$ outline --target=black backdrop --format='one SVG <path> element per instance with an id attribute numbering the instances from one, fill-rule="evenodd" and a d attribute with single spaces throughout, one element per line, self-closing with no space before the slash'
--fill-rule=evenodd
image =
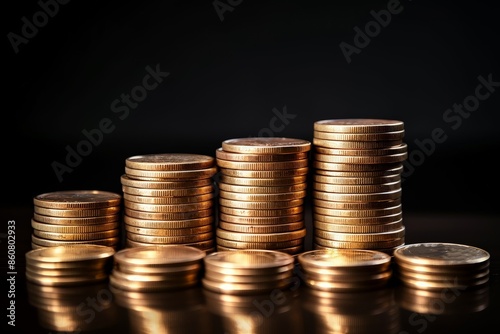
<path id="1" fill-rule="evenodd" d="M 33 1 L 9 1 L 3 5 L 5 67 L 2 132 L 2 187 L 0 204 L 5 209 L 32 206 L 32 197 L 40 193 L 70 189 L 97 189 L 121 192 L 120 177 L 124 172 L 124 160 L 129 156 L 148 153 L 187 152 L 213 155 L 224 139 L 271 134 L 312 140 L 314 120 L 334 118 L 384 118 L 404 120 L 411 165 L 403 184 L 403 205 L 406 212 L 456 212 L 492 213 L 496 210 L 498 182 L 496 156 L 499 147 L 500 77 L 498 42 L 498 11 L 485 2 L 470 2 L 413 0 L 389 1 L 127 1 L 62 1 L 56 8 L 51 0 L 44 15 L 41 3 Z M 81 149 L 86 155 L 58 178 L 53 167 L 55 162 L 66 165 L 67 149 Z M 473 112 L 454 113 L 446 110 L 465 101 Z M 127 108 L 122 94 L 134 94 L 140 102 Z M 275 114 L 286 115 L 282 126 L 269 127 Z M 94 145 L 84 146 L 85 130 L 93 134 Z M 142 83 L 149 71 L 157 71 L 158 85 L 153 79 Z M 489 92 L 485 86 L 476 91 L 482 79 L 492 81 Z M 440 128 L 446 137 L 433 138 L 435 130 Z M 99 135 L 94 130 L 100 126 L 109 132 Z M 376 23 L 372 11 L 378 14 L 381 23 Z M 427 143 L 423 149 L 417 142 Z M 366 27 L 370 36 L 363 36 Z"/>

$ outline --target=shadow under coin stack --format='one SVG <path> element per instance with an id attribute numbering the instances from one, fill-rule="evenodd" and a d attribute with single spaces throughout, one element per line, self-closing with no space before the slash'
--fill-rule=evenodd
<path id="1" fill-rule="evenodd" d="M 405 229 L 402 219 L 402 203 L 401 174 L 403 170 L 403 163 L 407 157 L 407 145 L 403 142 L 404 134 L 404 122 L 396 120 L 372 119 L 333 119 L 314 122 L 313 155 L 313 212 L 314 244 L 316 249 L 327 248 L 344 248 L 377 250 L 392 254 L 395 248 L 404 244 Z"/>
<path id="2" fill-rule="evenodd" d="M 32 238 L 32 249 L 73 244 L 93 244 L 113 247 L 116 249 L 120 243 L 121 195 L 111 192 L 96 190 L 74 190 L 72 191 L 60 191 L 41 194 L 34 197 L 34 213 L 31 223 L 33 229 Z"/>
<path id="3" fill-rule="evenodd" d="M 214 205 L 215 187 L 213 177 L 217 171 L 214 157 L 204 155 L 184 153 L 165 153 L 133 156 L 126 159 L 125 174 L 121 176 L 121 180 L 124 202 L 124 224 L 126 235 L 126 247 L 132 247 L 154 245 L 160 245 L 179 244 L 193 246 L 208 252 L 215 250 L 214 226 L 215 214 Z"/>
<path id="4" fill-rule="evenodd" d="M 217 250 L 260 249 L 279 250 L 293 255 L 300 253 L 303 249 L 306 232 L 304 220 L 304 200 L 307 191 L 308 157 L 311 146 L 309 141 L 300 139 L 275 137 L 227 139 L 216 152 L 216 163 L 220 170 L 219 191 L 219 216 L 216 232 Z"/>
<path id="5" fill-rule="evenodd" d="M 114 256 L 114 266 L 109 278 L 111 287 L 118 290 L 143 292 L 166 291 L 192 287 L 200 283 L 203 264 L 202 260 L 206 254 L 204 251 L 194 247 L 182 245 L 161 245 L 157 246 L 145 246 L 121 249 Z"/>

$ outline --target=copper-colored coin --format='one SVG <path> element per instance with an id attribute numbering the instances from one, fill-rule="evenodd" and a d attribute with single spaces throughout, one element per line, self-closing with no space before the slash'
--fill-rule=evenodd
<path id="1" fill-rule="evenodd" d="M 414 288 L 425 290 L 437 290 L 441 291 L 445 289 L 466 289 L 472 287 L 478 287 L 483 286 L 489 282 L 489 275 L 483 278 L 472 281 L 465 282 L 461 282 L 457 280 L 433 281 L 420 280 L 406 277 L 402 277 L 398 275 L 399 280 L 405 285 Z"/>
<path id="2" fill-rule="evenodd" d="M 267 210 L 287 208 L 303 205 L 305 199 L 297 199 L 286 201 L 239 201 L 222 198 L 219 198 L 219 204 L 225 207 L 235 208 L 240 209 L 251 209 L 251 210 L 255 209 L 260 210 L 262 209 Z"/>
<path id="3" fill-rule="evenodd" d="M 447 274 L 425 273 L 415 272 L 411 270 L 403 270 L 402 271 L 400 267 L 398 271 L 397 269 L 397 274 L 403 279 L 407 278 L 408 279 L 418 280 L 425 281 L 437 281 L 441 282 L 446 281 L 453 281 L 460 282 L 465 284 L 472 283 L 480 279 L 486 278 L 490 273 L 489 268 L 479 271 L 474 271 L 463 273 L 459 275 L 455 273 L 451 274 Z"/>
<path id="4" fill-rule="evenodd" d="M 206 251 L 211 249 L 213 248 L 215 244 L 215 240 L 212 238 L 205 240 L 193 242 L 183 242 L 179 243 L 165 242 L 156 243 L 150 242 L 142 242 L 136 241 L 126 238 L 126 243 L 127 247 L 140 247 L 147 246 L 170 245 L 170 244 L 177 245 L 183 245 L 197 248 L 206 252 Z"/>
<path id="5" fill-rule="evenodd" d="M 300 246 L 296 246 L 284 248 L 274 249 L 274 250 L 286 253 L 291 255 L 294 256 L 301 253 L 304 249 L 304 245 L 298 245 Z M 226 247 L 218 245 L 217 247 L 217 251 L 231 251 L 238 250 L 238 248 L 234 248 Z"/>
<path id="6" fill-rule="evenodd" d="M 306 152 L 311 149 L 311 142 L 301 139 L 278 137 L 251 137 L 247 138 L 239 138 L 226 140 L 222 142 L 222 149 L 229 152 L 240 153 L 265 154 L 285 154 Z"/>
<path id="7" fill-rule="evenodd" d="M 374 149 L 347 149 L 333 148 L 329 148 L 318 146 L 314 146 L 314 153 L 317 153 L 330 155 L 353 156 L 375 156 L 388 155 L 399 154 L 407 152 L 408 148 L 406 142 L 399 145 Z"/>
<path id="8" fill-rule="evenodd" d="M 391 207 L 388 206 L 384 208 L 378 209 L 368 209 L 364 210 L 360 209 L 334 209 L 318 207 L 313 208 L 314 212 L 321 215 L 326 215 L 331 216 L 352 218 L 356 217 L 359 218 L 378 217 L 402 213 L 402 205 Z"/>
<path id="9" fill-rule="evenodd" d="M 229 231 L 240 233 L 282 233 L 294 231 L 305 228 L 305 225 L 303 221 L 299 221 L 290 223 L 282 224 L 258 225 L 243 224 L 239 224 L 231 223 L 223 221 L 219 221 L 218 228 Z"/>
<path id="10" fill-rule="evenodd" d="M 58 191 L 36 195 L 33 199 L 34 206 L 52 209 L 95 209 L 120 206 L 121 202 L 121 195 L 112 192 L 97 190 L 73 190 L 69 191 Z"/>
<path id="11" fill-rule="evenodd" d="M 201 210 L 205 210 L 211 208 L 214 204 L 214 200 L 210 200 L 201 202 L 180 204 L 148 204 L 125 201 L 123 207 L 133 210 L 153 212 L 164 213 L 170 213 L 185 212 Z"/>
<path id="12" fill-rule="evenodd" d="M 350 242 L 372 242 L 387 241 L 404 238 L 405 234 L 405 227 L 403 226 L 396 230 L 385 232 L 356 233 L 348 233 L 327 231 L 318 229 L 315 230 L 314 233 L 317 237 L 330 240 Z"/>
<path id="13" fill-rule="evenodd" d="M 211 281 L 217 282 L 238 283 L 264 283 L 273 282 L 287 278 L 292 277 L 293 273 L 291 270 L 285 272 L 266 275 L 233 275 L 220 273 L 216 271 L 212 270 L 207 270 L 203 277 Z M 238 249 L 231 249 L 227 248 L 225 250 L 238 251 Z M 222 251 L 218 250 L 220 252 Z"/>
<path id="14" fill-rule="evenodd" d="M 47 249 L 34 251 L 28 251 L 25 255 L 27 263 L 47 262 L 54 263 L 71 263 L 89 261 L 93 261 L 112 258 L 116 251 L 109 247 L 96 245 L 70 245 L 66 246 L 52 247 Z"/>
<path id="15" fill-rule="evenodd" d="M 381 224 L 372 224 L 368 225 L 358 224 L 341 224 L 327 223 L 319 221 L 314 221 L 313 223 L 315 230 L 319 230 L 335 232 L 344 233 L 372 233 L 389 232 L 394 231 L 403 228 L 402 219 L 396 222 Z"/>
<path id="16" fill-rule="evenodd" d="M 161 197 L 174 197 L 195 196 L 212 193 L 215 189 L 214 185 L 207 185 L 209 186 L 204 186 L 188 188 L 170 189 L 157 189 L 139 188 L 126 186 L 122 186 L 122 191 L 127 194 L 140 196 Z"/>
<path id="17" fill-rule="evenodd" d="M 326 132 L 314 130 L 313 134 L 314 138 L 326 140 L 347 141 L 388 141 L 403 140 L 405 131 L 403 130 L 399 130 L 390 132 L 372 133 L 350 133 L 330 132 Z"/>
<path id="18" fill-rule="evenodd" d="M 286 186 L 301 183 L 307 182 L 307 175 L 296 176 L 292 177 L 274 178 L 251 178 L 235 177 L 229 176 L 222 174 L 220 178 L 220 182 L 228 184 L 240 185 L 247 186 Z"/>
<path id="19" fill-rule="evenodd" d="M 104 272 L 96 275 L 92 274 L 62 277 L 42 276 L 27 272 L 25 273 L 27 281 L 42 285 L 55 286 L 71 286 L 91 283 L 103 281 L 108 278 L 108 274 Z"/>
<path id="20" fill-rule="evenodd" d="M 158 171 L 168 171 L 197 170 L 209 168 L 214 166 L 214 157 L 199 154 L 183 153 L 163 153 L 161 154 L 153 154 L 139 155 L 128 157 L 125 161 L 125 166 L 136 169 Z"/>
<path id="21" fill-rule="evenodd" d="M 406 160 L 408 156 L 407 151 L 402 153 L 395 154 L 389 155 L 367 156 L 352 156 L 336 155 L 322 154 L 318 153 L 314 155 L 314 160 L 318 161 L 330 163 L 358 164 L 380 164 L 397 163 Z"/>
<path id="22" fill-rule="evenodd" d="M 58 225 L 76 225 L 80 226 L 87 225 L 102 224 L 120 221 L 120 214 L 107 215 L 92 217 L 56 217 L 44 215 L 39 214 L 35 212 L 33 215 L 33 219 L 41 223 L 51 224 Z"/>
<path id="23" fill-rule="evenodd" d="M 104 231 L 95 232 L 79 233 L 68 233 L 50 232 L 38 230 L 33 230 L 33 235 L 40 238 L 61 241 L 89 241 L 103 239 L 108 239 L 119 235 L 120 230 L 115 228 L 110 230 Z"/>
<path id="24" fill-rule="evenodd" d="M 357 172 L 365 172 L 382 171 L 386 171 L 391 169 L 398 168 L 402 164 L 399 162 L 394 163 L 378 164 L 359 164 L 337 163 L 333 163 L 325 162 L 314 160 L 312 166 L 316 169 L 326 170 L 330 171 Z"/>
<path id="25" fill-rule="evenodd" d="M 403 173 L 403 165 L 399 164 L 398 166 L 392 168 L 370 171 L 343 171 L 337 170 L 315 169 L 315 175 L 322 175 L 330 177 L 334 177 L 363 178 L 370 178 L 386 176 L 392 176 Z"/>
<path id="26" fill-rule="evenodd" d="M 114 256 L 115 262 L 121 264 L 143 266 L 149 266 L 182 265 L 201 262 L 205 255 L 205 253 L 196 248 L 183 245 L 162 245 L 160 246 L 155 246 L 139 247 L 132 249 L 124 249 L 117 252 Z"/>
<path id="27" fill-rule="evenodd" d="M 171 189 L 190 188 L 206 186 L 215 184 L 211 177 L 195 179 L 184 180 L 170 181 L 147 181 L 134 179 L 124 174 L 120 178 L 121 184 L 124 186 L 139 188 L 154 189 Z"/>
<path id="28" fill-rule="evenodd" d="M 334 193 L 358 194 L 375 193 L 379 193 L 397 190 L 401 188 L 401 181 L 396 181 L 396 182 L 376 184 L 364 185 L 342 185 L 325 183 L 313 182 L 313 189 L 319 191 Z"/>
<path id="29" fill-rule="evenodd" d="M 147 170 L 137 169 L 125 167 L 125 174 L 130 178 L 142 177 L 150 179 L 176 179 L 180 180 L 191 179 L 201 179 L 213 177 L 217 172 L 217 167 L 208 167 L 210 168 L 191 170 L 165 171 L 159 170 Z"/>
<path id="30" fill-rule="evenodd" d="M 311 279 L 306 277 L 305 282 L 310 287 L 324 291 L 344 291 L 342 292 L 351 291 L 355 291 L 372 290 L 383 287 L 387 285 L 390 277 L 391 277 L 391 273 L 386 273 L 383 279 L 379 279 L 366 281 L 356 282 L 336 282 L 317 280 Z"/>
<path id="31" fill-rule="evenodd" d="M 219 182 L 218 185 L 219 189 L 224 191 L 245 193 L 258 194 L 272 194 L 294 192 L 301 191 L 307 189 L 307 183 L 305 182 L 291 185 L 287 186 L 243 186 L 235 185 Z"/>
<path id="32" fill-rule="evenodd" d="M 243 249 L 253 249 L 270 250 L 274 250 L 292 247 L 303 245 L 304 241 L 303 238 L 279 242 L 248 242 L 231 240 L 225 239 L 218 237 L 216 237 L 216 245 L 230 248 Z"/>
<path id="33" fill-rule="evenodd" d="M 325 215 L 314 213 L 313 218 L 314 221 L 320 221 L 328 223 L 341 224 L 347 224 L 352 225 L 356 224 L 360 225 L 377 224 L 381 224 L 392 223 L 398 221 L 402 218 L 402 212 L 394 214 L 385 216 L 373 217 L 342 217 Z"/>
<path id="34" fill-rule="evenodd" d="M 220 168 L 220 171 L 223 175 L 237 177 L 260 178 L 272 178 L 291 177 L 298 176 L 307 175 L 310 167 L 303 167 L 301 168 L 286 169 L 266 170 L 245 170 L 225 168 Z"/>
<path id="35" fill-rule="evenodd" d="M 197 203 L 206 201 L 214 199 L 216 193 L 212 192 L 212 193 L 190 196 L 174 197 L 165 197 L 167 196 L 159 197 L 133 195 L 125 193 L 123 195 L 124 203 L 129 202 L 148 204 L 165 205 L 180 204 Z"/>
<path id="36" fill-rule="evenodd" d="M 393 140 L 364 141 L 348 140 L 334 140 L 322 139 L 314 137 L 312 142 L 314 146 L 336 149 L 361 149 L 365 150 L 383 148 L 397 146 L 403 144 L 403 139 Z"/>
<path id="37" fill-rule="evenodd" d="M 218 159 L 231 161 L 252 162 L 270 162 L 289 161 L 307 159 L 308 157 L 308 152 L 304 152 L 287 154 L 256 154 L 240 153 L 236 153 L 225 151 L 221 147 L 216 150 L 216 158 Z"/>
<path id="38" fill-rule="evenodd" d="M 286 215 L 282 215 L 274 217 L 251 217 L 226 214 L 220 211 L 219 216 L 220 220 L 231 223 L 257 225 L 285 224 L 304 220 L 304 216 L 303 212 L 296 214 Z"/>
<path id="39" fill-rule="evenodd" d="M 218 252 L 204 257 L 203 261 L 208 268 L 218 267 L 219 268 L 244 269 L 249 270 L 273 268 L 288 266 L 294 262 L 294 259 L 289 255 L 275 251 L 267 250 L 242 250 L 234 252 Z"/>
<path id="40" fill-rule="evenodd" d="M 276 170 L 284 170 L 300 168 L 308 167 L 309 161 L 308 159 L 295 160 L 291 161 L 265 162 L 245 162 L 216 159 L 217 166 L 221 168 L 243 170 L 265 171 Z"/>
<path id="41" fill-rule="evenodd" d="M 173 220 L 156 220 L 135 218 L 125 215 L 124 218 L 124 224 L 135 227 L 144 228 L 170 229 L 200 227 L 198 226 L 212 225 L 215 219 L 213 215 L 208 216 L 206 217 L 189 219 Z"/>
<path id="42" fill-rule="evenodd" d="M 338 210 L 376 210 L 394 207 L 401 205 L 401 197 L 393 200 L 382 201 L 364 202 L 339 202 L 327 200 L 317 199 L 319 198 L 313 198 L 313 202 L 314 208 L 322 208 Z"/>
<path id="43" fill-rule="evenodd" d="M 210 216 L 214 214 L 214 208 L 192 211 L 180 212 L 153 212 L 141 211 L 133 210 L 128 208 L 124 208 L 125 215 L 135 218 L 157 220 L 178 220 L 199 218 L 206 217 Z"/>
<path id="44" fill-rule="evenodd" d="M 32 228 L 36 230 L 57 233 L 85 233 L 103 231 L 114 229 L 118 229 L 120 225 L 118 221 L 114 222 L 100 224 L 86 225 L 59 225 L 43 223 L 37 221 L 32 218 L 31 223 Z"/>
<path id="45" fill-rule="evenodd" d="M 245 209 L 231 208 L 220 205 L 219 208 L 219 212 L 230 215 L 248 217 L 275 217 L 292 215 L 300 213 L 304 211 L 303 205 L 298 206 L 289 208 L 273 209 Z"/>
<path id="46" fill-rule="evenodd" d="M 286 232 L 278 233 L 240 233 L 217 228 L 216 231 L 216 236 L 221 239 L 237 241 L 246 242 L 256 242 L 260 243 L 277 242 L 281 242 L 293 240 L 306 237 L 306 229 L 304 228 L 298 230 Z"/>
<path id="47" fill-rule="evenodd" d="M 252 294 L 271 291 L 275 289 L 284 289 L 292 284 L 292 280 L 290 278 L 281 280 L 276 282 L 266 283 L 261 282 L 257 283 L 234 283 L 220 282 L 209 280 L 203 277 L 202 282 L 204 288 L 221 293 L 238 294 Z"/>
<path id="48" fill-rule="evenodd" d="M 70 209 L 56 209 L 41 207 L 34 205 L 34 213 L 47 216 L 60 217 L 70 218 L 85 217 L 89 217 L 106 216 L 118 214 L 122 208 L 119 206 L 115 206 L 105 207 L 94 209 L 76 209 L 78 208 Z"/>
<path id="49" fill-rule="evenodd" d="M 315 198 L 329 201 L 342 202 L 365 202 L 384 201 L 400 199 L 402 195 L 402 190 L 400 187 L 399 189 L 385 192 L 369 193 L 362 194 L 356 193 L 350 193 L 352 194 L 344 193 L 336 193 L 313 190 L 313 198 Z"/>
<path id="50" fill-rule="evenodd" d="M 429 274 L 444 275 L 452 275 L 457 276 L 466 275 L 472 272 L 477 272 L 485 270 L 489 268 L 489 260 L 480 263 L 476 265 L 454 266 L 448 266 L 416 264 L 408 263 L 401 261 L 396 261 L 395 265 L 399 272 L 400 271 L 419 273 Z"/>
<path id="51" fill-rule="evenodd" d="M 360 242 L 346 241 L 341 241 L 333 240 L 322 238 L 315 236 L 313 239 L 316 244 L 323 246 L 335 248 L 348 249 L 368 249 L 375 250 L 389 248 L 399 246 L 404 244 L 404 236 L 403 238 L 385 241 Z"/>
<path id="52" fill-rule="evenodd" d="M 357 177 L 335 176 L 331 176 L 316 174 L 313 175 L 313 181 L 319 183 L 324 183 L 336 185 L 365 185 L 384 184 L 401 181 L 401 175 L 399 172 L 398 174 L 382 176 L 374 177 Z"/>
<path id="53" fill-rule="evenodd" d="M 315 121 L 313 127 L 317 131 L 348 133 L 377 133 L 399 131 L 404 129 L 404 122 L 399 120 L 383 119 L 375 119 L 351 118 L 349 119 L 330 119 Z"/>
<path id="54" fill-rule="evenodd" d="M 78 241 L 74 240 L 57 240 L 49 239 L 38 237 L 32 233 L 31 239 L 34 244 L 45 247 L 62 246 L 80 244 L 88 244 L 108 246 L 114 246 L 118 244 L 120 240 L 119 236 L 114 236 L 114 237 L 92 240 L 82 240 Z"/>
<path id="55" fill-rule="evenodd" d="M 179 244 L 194 243 L 202 241 L 213 240 L 214 236 L 214 231 L 207 232 L 198 234 L 178 236 L 157 236 L 145 235 L 128 232 L 126 235 L 128 239 L 139 242 L 155 244 Z"/>
<path id="56" fill-rule="evenodd" d="M 212 231 L 214 231 L 214 227 L 211 225 L 205 225 L 196 227 L 182 228 L 172 228 L 168 229 L 154 228 L 150 228 L 136 227 L 129 225 L 125 225 L 125 230 L 131 233 L 144 235 L 155 236 L 166 236 L 170 237 L 177 236 L 186 236 L 196 234 L 206 233 Z"/>
<path id="57" fill-rule="evenodd" d="M 307 196 L 307 191 L 305 190 L 291 192 L 279 193 L 271 193 L 265 194 L 263 193 L 253 194 L 241 192 L 235 192 L 220 190 L 219 193 L 219 197 L 231 200 L 246 201 L 255 201 L 259 202 L 264 201 L 288 201 L 298 199 L 303 199 Z"/>

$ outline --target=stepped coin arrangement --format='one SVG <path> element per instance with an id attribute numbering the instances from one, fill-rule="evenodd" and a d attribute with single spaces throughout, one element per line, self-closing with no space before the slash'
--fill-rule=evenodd
<path id="1" fill-rule="evenodd" d="M 302 139 L 273 137 L 241 138 L 225 140 L 220 148 L 216 150 L 216 162 L 220 171 L 219 190 L 219 216 L 216 232 L 217 250 L 262 249 L 278 250 L 292 254 L 297 254 L 302 251 L 306 230 L 304 222 L 304 198 L 306 197 L 310 142 Z"/>
<path id="2" fill-rule="evenodd" d="M 33 229 L 32 238 L 32 249 L 73 244 L 94 244 L 113 247 L 116 249 L 119 245 L 120 237 L 121 203 L 122 199 L 121 195 L 111 192 L 96 190 L 72 190 L 68 191 L 59 191 L 41 194 L 33 197 L 34 212 L 31 224 Z"/>
<path id="3" fill-rule="evenodd" d="M 402 221 L 402 193 L 401 182 L 402 164 L 407 157 L 407 145 L 403 142 L 404 134 L 404 122 L 396 120 L 370 119 L 331 119 L 314 122 L 313 153 L 313 220 L 315 248 L 345 248 L 378 250 L 392 254 L 395 248 L 404 244 L 405 228 Z"/>
<path id="4" fill-rule="evenodd" d="M 122 249 L 114 254 L 114 266 L 109 278 L 111 286 L 119 290 L 144 292 L 161 291 L 167 291 L 191 287 L 196 285 L 200 282 L 203 265 L 202 259 L 206 256 L 206 252 L 195 247 L 182 245 L 160 245 L 156 246 L 141 246 Z"/>
<path id="5" fill-rule="evenodd" d="M 217 172 L 214 157 L 205 155 L 184 153 L 165 153 L 133 156 L 126 159 L 125 172 L 121 177 L 124 202 L 124 224 L 126 232 L 126 243 L 127 247 L 176 244 L 192 246 L 208 252 L 215 250 L 214 230 L 215 212 L 214 204 L 215 188 L 213 177 Z"/>

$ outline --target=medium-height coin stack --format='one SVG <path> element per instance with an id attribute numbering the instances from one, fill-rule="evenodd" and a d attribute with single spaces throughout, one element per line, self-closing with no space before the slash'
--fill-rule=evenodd
<path id="1" fill-rule="evenodd" d="M 216 163 L 220 170 L 219 191 L 219 217 L 216 232 L 217 250 L 258 249 L 271 249 L 296 254 L 302 251 L 306 232 L 304 221 L 304 199 L 306 195 L 309 154 L 311 143 L 306 140 L 290 138 L 266 137 L 258 138 L 237 138 L 223 141 L 222 146 L 216 150 Z"/>
<path id="2" fill-rule="evenodd" d="M 113 247 L 116 249 L 119 245 L 121 203 L 122 199 L 121 195 L 111 192 L 96 190 L 73 190 L 69 191 L 57 191 L 38 195 L 33 198 L 34 212 L 31 224 L 33 229 L 32 238 L 32 249 L 73 244 L 94 244 Z"/>
<path id="3" fill-rule="evenodd" d="M 217 171 L 214 157 L 205 155 L 184 153 L 164 153 L 132 156 L 126 159 L 125 173 L 121 177 L 124 202 L 124 225 L 126 232 L 127 247 L 154 245 L 182 244 L 192 246 L 209 252 L 215 250 L 214 231 L 215 210 L 214 206 L 215 186 L 213 178 Z"/>
<path id="4" fill-rule="evenodd" d="M 403 142 L 404 134 L 404 122 L 396 120 L 372 119 L 333 119 L 316 121 L 314 125 L 313 150 L 314 155 L 313 162 L 314 171 L 313 188 L 313 220 L 315 248 L 346 248 L 379 250 L 391 254 L 395 248 L 404 244 L 405 228 L 402 219 L 402 203 L 401 174 L 403 170 L 402 164 L 407 157 L 407 145 Z"/>

